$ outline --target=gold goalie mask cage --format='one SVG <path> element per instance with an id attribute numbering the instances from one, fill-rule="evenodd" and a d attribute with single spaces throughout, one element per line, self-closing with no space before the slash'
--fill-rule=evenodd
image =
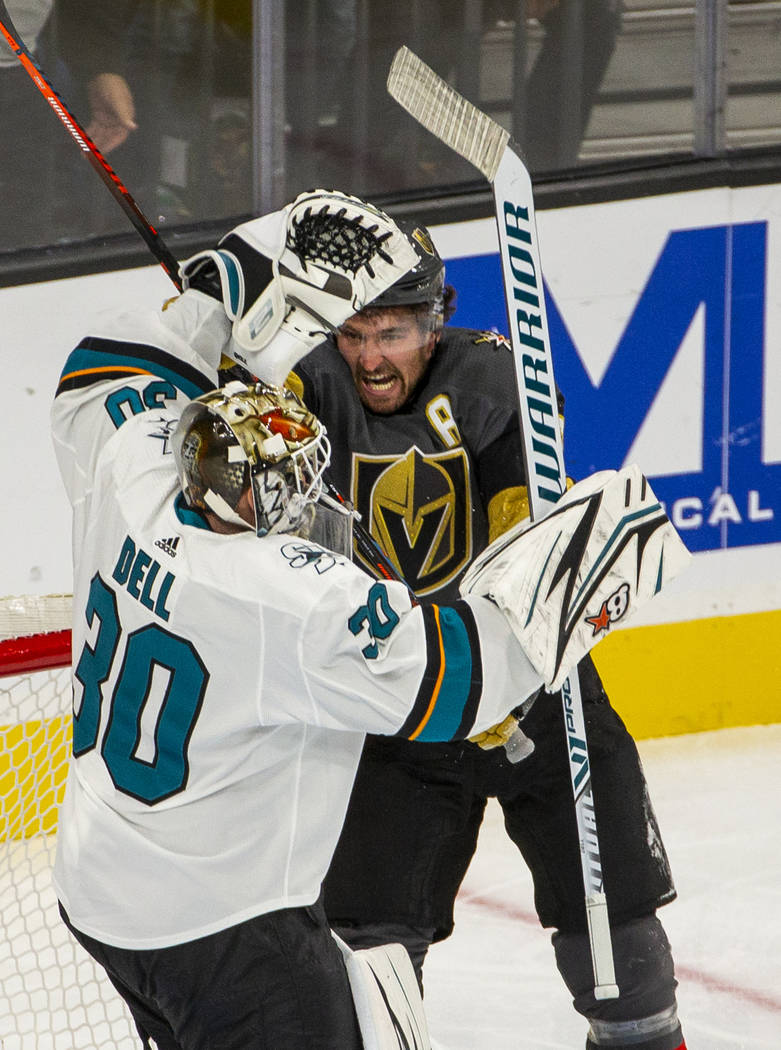
<path id="1" fill-rule="evenodd" d="M 309 535 L 314 524 L 315 506 L 322 493 L 323 475 L 330 458 L 330 447 L 324 427 L 291 390 L 259 382 L 251 384 L 232 382 L 193 401 L 185 408 L 174 436 L 173 450 L 184 495 L 190 507 L 211 511 L 221 519 L 248 529 L 253 526 L 238 514 L 240 497 L 249 489 L 255 516 L 255 530 L 258 536 L 292 532 Z"/>

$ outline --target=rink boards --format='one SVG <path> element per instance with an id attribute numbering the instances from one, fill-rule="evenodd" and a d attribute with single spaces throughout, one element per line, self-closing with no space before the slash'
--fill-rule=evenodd
<path id="1" fill-rule="evenodd" d="M 566 398 L 565 450 L 568 472 L 575 477 L 633 462 L 639 463 L 695 558 L 693 567 L 631 625 L 601 642 L 594 655 L 616 705 L 636 735 L 646 737 L 779 720 L 775 691 L 768 684 L 781 669 L 777 643 L 781 626 L 781 435 L 781 229 L 781 189 L 777 185 L 734 189 L 721 188 L 537 212 L 556 379 Z M 448 263 L 447 277 L 459 291 L 455 323 L 508 332 L 493 219 L 437 228 L 435 238 Z"/>
<path id="2" fill-rule="evenodd" d="M 600 643 L 595 655 L 616 706 L 639 737 L 779 720 L 769 682 L 781 668 L 776 645 L 781 621 L 781 413 L 771 411 L 781 400 L 781 187 L 713 189 L 539 212 L 538 221 L 557 382 L 566 396 L 565 449 L 569 474 L 577 476 L 631 462 L 639 463 L 694 556 L 693 567 L 631 625 Z M 160 267 L 151 267 L 0 290 L 7 384 L 0 459 L 5 495 L 0 540 L 12 554 L 0 570 L 0 594 L 49 593 L 70 590 L 70 517 L 52 454 L 48 425 L 49 404 L 64 357 L 100 311 L 161 302 L 172 290 Z M 492 219 L 431 228 L 459 297 L 454 324 L 508 331 Z"/>

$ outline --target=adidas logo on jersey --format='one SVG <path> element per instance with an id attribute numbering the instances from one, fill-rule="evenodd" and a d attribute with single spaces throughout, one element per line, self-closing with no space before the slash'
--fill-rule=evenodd
<path id="1" fill-rule="evenodd" d="M 171 557 L 175 557 L 180 538 L 179 536 L 155 541 L 155 545 L 159 547 L 167 554 Z"/>

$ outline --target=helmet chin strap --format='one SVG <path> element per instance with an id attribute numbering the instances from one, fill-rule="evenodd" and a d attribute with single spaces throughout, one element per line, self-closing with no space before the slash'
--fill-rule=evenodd
<path id="1" fill-rule="evenodd" d="M 255 531 L 253 526 L 242 518 L 234 511 L 223 497 L 211 489 L 208 489 L 204 495 L 204 501 L 211 511 L 223 521 L 236 525 L 248 530 Z"/>

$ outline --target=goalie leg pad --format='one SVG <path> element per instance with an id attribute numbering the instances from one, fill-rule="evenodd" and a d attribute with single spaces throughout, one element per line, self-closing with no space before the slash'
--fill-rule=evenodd
<path id="1" fill-rule="evenodd" d="M 398 1050 L 403 1047 L 413 1050 L 431 1050 L 431 1045 L 421 997 L 415 973 L 406 950 L 401 944 L 390 944 L 353 951 L 337 935 L 332 934 L 343 955 L 365 1050 Z"/>
<path id="2" fill-rule="evenodd" d="M 401 944 L 405 949 L 413 967 L 422 994 L 423 994 L 422 971 L 426 956 L 437 932 L 435 926 L 422 926 L 401 922 L 382 922 L 378 921 L 356 924 L 341 924 L 337 923 L 332 926 L 332 932 L 344 941 L 353 951 L 388 944 Z"/>
<path id="3" fill-rule="evenodd" d="M 574 666 L 614 625 L 624 622 L 686 567 L 691 557 L 637 465 L 633 465 L 617 472 L 607 471 L 596 474 L 573 486 L 544 519 L 533 525 L 521 524 L 490 545 L 474 563 L 461 582 L 461 593 L 488 595 L 502 609 L 532 665 L 540 673 L 549 691 L 557 691 Z"/>

